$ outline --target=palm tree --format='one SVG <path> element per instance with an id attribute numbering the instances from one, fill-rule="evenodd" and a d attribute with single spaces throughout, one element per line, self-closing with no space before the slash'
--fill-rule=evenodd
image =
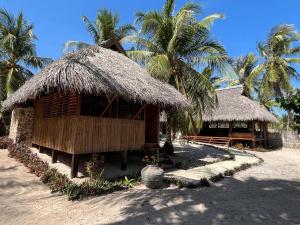
<path id="1" fill-rule="evenodd" d="M 82 16 L 82 19 L 85 24 L 87 31 L 91 34 L 93 38 L 94 44 L 100 44 L 105 41 L 110 40 L 114 40 L 119 42 L 133 31 L 135 31 L 135 29 L 132 25 L 128 24 L 122 25 L 123 26 L 118 26 L 119 21 L 119 17 L 117 13 L 114 14 L 106 9 L 100 9 L 97 14 L 96 21 L 94 22 L 90 21 L 87 16 Z M 77 41 L 69 41 L 64 44 L 64 51 L 67 52 L 80 49 L 86 47 L 91 45 L 85 42 Z"/>
<path id="2" fill-rule="evenodd" d="M 33 25 L 26 22 L 23 17 L 23 13 L 20 13 L 15 17 L 5 10 L 0 9 L 0 103 L 4 100 L 24 83 L 29 78 L 34 74 L 28 69 L 33 68 L 42 68 L 46 65 L 51 62 L 51 59 L 47 58 L 38 57 L 36 53 L 36 47 L 34 41 L 38 39 L 33 35 Z M 2 113 L 0 115 L 1 124 L 5 119 L 6 126 L 9 121 L 9 116 Z"/>
<path id="3" fill-rule="evenodd" d="M 289 94 L 292 89 L 291 80 L 293 78 L 300 78 L 299 74 L 293 66 L 300 63 L 300 58 L 298 57 L 300 52 L 300 46 L 295 46 L 300 39 L 300 35 L 296 32 L 293 26 L 289 25 L 280 25 L 274 27 L 269 34 L 267 41 L 263 42 L 259 42 L 257 47 L 259 53 L 262 58 L 262 63 L 255 68 L 253 73 L 249 77 L 249 84 L 252 88 L 255 80 L 258 79 L 260 83 L 259 88 L 260 96 L 264 99 L 272 98 L 277 97 L 283 97 Z"/>
<path id="4" fill-rule="evenodd" d="M 23 84 L 27 79 L 34 74 L 27 68 L 42 68 L 46 65 L 51 62 L 51 59 L 47 58 L 38 57 L 36 53 L 36 47 L 33 41 L 37 40 L 33 33 L 33 25 L 26 22 L 23 17 L 23 13 L 19 13 L 17 17 L 15 17 L 5 10 L 0 9 L 0 72 L 1 100 L 5 99 L 7 95 L 11 94 Z"/>
<path id="5" fill-rule="evenodd" d="M 150 11 L 146 13 L 140 12 L 136 13 L 136 23 L 141 25 L 140 35 L 128 38 L 126 39 L 136 44 L 135 49 L 127 52 L 129 57 L 145 65 L 151 75 L 169 83 L 186 96 L 194 103 L 195 107 L 193 111 L 189 112 L 185 111 L 181 112 L 169 112 L 167 118 L 167 143 L 171 144 L 171 126 L 174 128 L 179 128 L 185 133 L 198 133 L 201 120 L 201 111 L 208 107 L 214 106 L 217 101 L 215 90 L 213 86 L 206 75 L 196 69 L 202 67 L 207 68 L 212 71 L 224 69 L 228 63 L 228 56 L 223 46 L 210 38 L 210 25 L 217 19 L 224 18 L 219 14 L 212 14 L 199 21 L 196 18 L 201 9 L 198 4 L 188 3 L 181 8 L 177 13 L 174 13 L 175 0 L 166 0 L 165 4 L 162 10 L 158 11 Z"/>
<path id="6" fill-rule="evenodd" d="M 235 71 L 237 75 L 237 79 L 228 79 L 227 82 L 228 80 L 230 86 L 237 85 L 242 85 L 243 89 L 243 95 L 247 97 L 252 98 L 251 93 L 251 91 L 249 83 L 249 78 L 255 71 L 254 69 L 256 68 L 258 61 L 258 59 L 254 54 L 250 53 L 244 56 L 241 56 L 233 60 L 232 64 Z M 255 88 L 258 85 L 256 84 L 252 86 Z"/>

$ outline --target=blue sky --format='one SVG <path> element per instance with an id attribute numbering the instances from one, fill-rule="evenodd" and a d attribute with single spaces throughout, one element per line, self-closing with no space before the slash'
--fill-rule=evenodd
<path id="1" fill-rule="evenodd" d="M 0 0 L 0 7 L 8 10 L 15 14 L 22 10 L 27 20 L 33 23 L 35 27 L 35 33 L 38 38 L 37 45 L 38 54 L 56 59 L 61 56 L 63 43 L 69 40 L 80 40 L 92 43 L 91 37 L 86 31 L 80 16 L 85 15 L 94 20 L 98 8 L 107 8 L 120 14 L 121 21 L 120 24 L 127 23 L 133 23 L 135 12 L 139 10 L 144 11 L 158 9 L 163 5 L 164 0 L 104 0 L 92 1 L 74 0 L 70 1 L 62 0 Z M 249 52 L 255 52 L 257 41 L 265 39 L 268 32 L 274 25 L 286 23 L 289 24 L 294 24 L 297 29 L 300 29 L 300 21 L 299 16 L 300 0 L 294 0 L 206 0 L 204 1 L 194 1 L 202 4 L 204 11 L 204 16 L 213 13 L 223 13 L 226 19 L 217 22 L 214 26 L 212 32 L 212 37 L 222 42 L 226 49 L 232 57 L 243 55 Z M 186 0 L 176 0 L 176 9 L 188 2 Z M 295 86 L 300 87 L 300 83 L 294 81 Z"/>

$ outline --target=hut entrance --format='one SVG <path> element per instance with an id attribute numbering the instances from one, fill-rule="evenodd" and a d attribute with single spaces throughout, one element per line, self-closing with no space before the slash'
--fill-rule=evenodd
<path id="1" fill-rule="evenodd" d="M 148 105 L 146 109 L 145 126 L 145 143 L 158 143 L 159 127 L 159 108 L 158 106 Z"/>

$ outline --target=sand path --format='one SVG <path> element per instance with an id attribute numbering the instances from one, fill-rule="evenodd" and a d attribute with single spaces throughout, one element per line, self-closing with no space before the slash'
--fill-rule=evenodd
<path id="1" fill-rule="evenodd" d="M 256 154 L 265 160 L 263 164 L 238 173 L 234 176 L 223 180 L 208 188 L 184 189 L 179 189 L 173 186 L 165 189 L 153 191 L 147 189 L 142 185 L 130 190 L 118 192 L 78 202 L 67 201 L 65 196 L 60 196 L 56 194 L 50 194 L 48 188 L 44 185 L 21 164 L 7 157 L 7 150 L 0 150 L 0 224 L 6 225 L 13 224 L 58 224 L 85 224 L 199 224 L 273 224 L 300 224 L 300 150 L 285 150 Z"/>

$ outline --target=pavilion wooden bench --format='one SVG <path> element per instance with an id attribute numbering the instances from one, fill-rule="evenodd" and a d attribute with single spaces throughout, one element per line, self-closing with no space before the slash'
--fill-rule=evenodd
<path id="1" fill-rule="evenodd" d="M 230 140 L 230 138 L 228 137 L 222 137 L 204 136 L 183 136 L 182 139 L 186 140 L 188 142 L 196 142 L 212 144 L 220 145 L 225 146 L 229 146 Z"/>

